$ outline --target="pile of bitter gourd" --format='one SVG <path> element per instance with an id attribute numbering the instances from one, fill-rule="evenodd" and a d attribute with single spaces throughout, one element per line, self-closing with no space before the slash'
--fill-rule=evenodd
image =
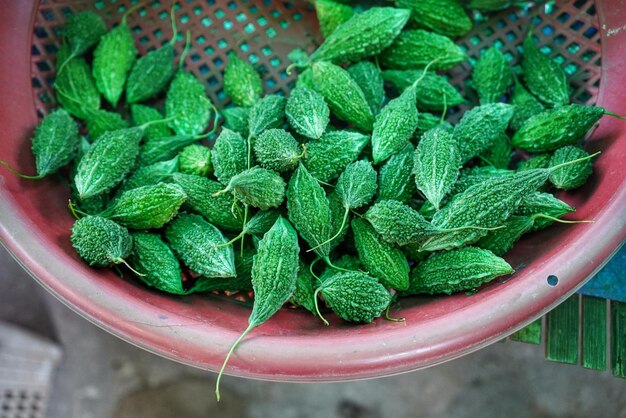
<path id="1" fill-rule="evenodd" d="M 315 1 L 324 41 L 310 56 L 298 49 L 289 55 L 299 79 L 287 97 L 263 94 L 261 77 L 249 63 L 232 54 L 224 73 L 224 90 L 234 106 L 216 111 L 198 77 L 183 69 L 185 52 L 176 66 L 173 41 L 139 58 L 126 17 L 110 32 L 92 11 L 72 15 L 63 29 L 63 44 L 57 56 L 56 94 L 60 108 L 47 115 L 36 129 L 31 142 L 39 178 L 58 172 L 69 176 L 72 193 L 70 208 L 77 219 L 70 238 L 79 255 L 93 267 L 110 267 L 124 262 L 143 283 L 176 295 L 214 291 L 254 291 L 254 304 L 246 333 L 272 316 L 286 301 L 304 307 L 323 320 L 321 301 L 346 321 L 371 322 L 391 305 L 392 295 L 447 294 L 475 289 L 497 277 L 514 272 L 502 257 L 524 233 L 545 228 L 574 209 L 553 195 L 554 190 L 580 187 L 592 172 L 591 156 L 579 146 L 585 135 L 608 110 L 569 103 L 569 86 L 564 71 L 537 48 L 530 31 L 523 44 L 521 71 L 514 71 L 496 46 L 483 51 L 472 71 L 472 87 L 480 100 L 454 126 L 445 121 L 446 109 L 467 102 L 441 73 L 469 59 L 453 39 L 470 31 L 471 21 L 457 0 L 397 0 L 396 7 L 375 7 L 356 13 L 352 6 L 328 0 Z M 511 162 L 516 150 L 526 151 L 529 159 Z M 212 148 L 200 141 L 216 133 Z M 163 110 L 149 105 L 164 97 Z M 474 0 L 492 6 L 499 2 Z"/>

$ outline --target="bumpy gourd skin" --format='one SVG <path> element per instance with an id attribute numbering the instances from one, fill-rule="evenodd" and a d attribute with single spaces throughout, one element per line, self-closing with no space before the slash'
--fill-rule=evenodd
<path id="1" fill-rule="evenodd" d="M 504 260 L 487 250 L 473 247 L 465 247 L 457 250 L 433 254 L 426 260 L 417 265 L 411 273 L 409 289 L 404 293 L 408 295 L 415 294 L 450 294 L 462 291 L 475 289 L 499 276 L 510 274 L 514 272 L 513 268 Z"/>
<path id="2" fill-rule="evenodd" d="M 377 164 L 387 159 L 401 150 L 409 142 L 417 127 L 418 121 L 418 112 L 415 105 L 416 99 L 416 94 L 415 89 L 411 86 L 406 88 L 400 96 L 390 101 L 381 111 L 374 122 L 372 136 L 372 151 L 374 163 Z"/>
<path id="3" fill-rule="evenodd" d="M 512 131 L 518 131 L 523 125 L 526 120 L 533 116 L 542 112 L 545 108 L 543 104 L 536 98 L 515 78 L 515 82 L 511 97 L 510 102 L 514 107 L 514 113 L 510 123 L 510 127 Z"/>
<path id="4" fill-rule="evenodd" d="M 507 169 L 511 164 L 513 152 L 513 149 L 510 143 L 510 139 L 506 133 L 502 133 L 496 140 L 491 147 L 484 152 L 480 157 L 489 164 L 497 169 Z"/>
<path id="5" fill-rule="evenodd" d="M 253 263 L 253 257 L 257 250 L 245 248 L 242 256 L 240 251 L 235 251 L 235 264 L 237 275 L 235 278 L 230 277 L 226 278 L 214 278 L 199 277 L 190 291 L 194 292 L 228 291 L 230 292 L 241 291 L 247 291 L 252 290 L 251 275 L 251 271 Z"/>
<path id="6" fill-rule="evenodd" d="M 195 175 L 205 177 L 212 173 L 213 169 L 211 155 L 211 148 L 198 144 L 193 144 L 184 148 L 178 155 L 180 171 L 181 173 Z"/>
<path id="7" fill-rule="evenodd" d="M 317 18 L 319 23 L 321 35 L 327 39 L 338 26 L 351 18 L 354 14 L 353 8 L 349 6 L 330 0 L 315 0 L 314 4 Z"/>
<path id="8" fill-rule="evenodd" d="M 291 92 L 286 104 L 285 112 L 290 126 L 299 134 L 311 139 L 318 139 L 323 135 L 329 122 L 330 111 L 322 95 L 312 89 L 304 87 L 298 87 L 291 91 Z"/>
<path id="9" fill-rule="evenodd" d="M 167 122 L 171 129 L 178 135 L 184 135 L 195 136 L 204 132 L 208 127 L 211 115 L 212 104 L 206 93 L 204 85 L 192 74 L 185 71 L 179 70 L 174 77 L 167 92 L 165 106 L 167 118 L 172 118 Z"/>
<path id="10" fill-rule="evenodd" d="M 532 32 L 529 32 L 523 44 L 523 55 L 522 66 L 525 84 L 533 95 L 549 106 L 554 107 L 569 104 L 569 88 L 566 73 L 558 64 L 549 57 L 542 53 L 535 43 L 532 37 Z"/>
<path id="11" fill-rule="evenodd" d="M 452 107 L 466 102 L 460 94 L 448 81 L 445 77 L 441 76 L 429 71 L 424 74 L 422 70 L 386 70 L 381 73 L 384 79 L 395 86 L 399 90 L 403 90 L 412 85 L 419 78 L 423 78 L 415 87 L 415 98 L 418 110 L 438 111 L 442 111 L 447 107 Z M 437 117 L 437 123 L 441 123 L 441 118 Z"/>
<path id="12" fill-rule="evenodd" d="M 78 133 L 78 128 L 76 124 L 65 110 L 60 109 L 51 113 L 42 120 L 35 130 L 32 140 L 32 149 L 36 162 L 37 175 L 42 177 L 54 173 L 71 162 L 78 153 L 80 141 Z"/>
<path id="13" fill-rule="evenodd" d="M 371 225 L 360 219 L 356 218 L 352 220 L 352 228 L 354 235 L 355 244 L 359 257 L 369 274 L 376 278 L 386 287 L 402 290 L 407 289 L 409 284 L 409 266 L 406 258 L 402 252 L 396 247 L 381 239 Z"/>
<path id="14" fill-rule="evenodd" d="M 484 249 L 489 250 L 497 256 L 502 256 L 509 251 L 521 236 L 532 229 L 535 219 L 531 216 L 527 216 L 511 215 L 503 224 L 503 228 L 491 231 L 485 236 L 476 242 L 475 246 Z"/>
<path id="15" fill-rule="evenodd" d="M 86 126 L 90 137 L 96 139 L 108 131 L 111 131 L 128 128 L 130 125 L 119 113 L 106 111 L 101 109 L 98 110 L 90 111 L 85 121 Z"/>
<path id="16" fill-rule="evenodd" d="M 373 198 L 377 189 L 377 174 L 370 162 L 361 160 L 350 164 L 342 174 L 337 182 L 335 189 L 346 209 L 356 209 L 368 204 Z"/>
<path id="17" fill-rule="evenodd" d="M 138 168 L 135 172 L 125 179 L 121 186 L 117 190 L 116 195 L 118 196 L 127 191 L 135 188 L 152 185 L 162 182 L 172 182 L 172 177 L 170 176 L 179 170 L 178 157 L 176 157 L 170 160 L 158 162 L 150 165 Z"/>
<path id="18" fill-rule="evenodd" d="M 133 244 L 133 240 L 127 229 L 110 220 L 97 216 L 85 216 L 75 222 L 72 228 L 71 240 L 72 244 L 80 256 L 82 258 L 92 266 L 99 267 L 109 267 L 115 264 L 121 263 L 131 252 Z"/>
<path id="19" fill-rule="evenodd" d="M 186 206 L 195 212 L 201 215 L 210 223 L 221 229 L 229 231 L 240 231 L 243 226 L 243 209 L 240 207 L 233 207 L 233 197 L 227 194 L 213 195 L 223 189 L 223 185 L 217 182 L 204 177 L 179 173 L 173 174 L 173 181 L 182 188 L 187 196 Z"/>
<path id="20" fill-rule="evenodd" d="M 335 131 L 326 133 L 318 140 L 312 141 L 306 145 L 307 151 L 303 162 L 309 172 L 320 181 L 327 182 L 334 180 L 344 171 L 348 164 L 355 161 L 370 141 L 369 137 L 360 133 L 351 131 Z"/>
<path id="21" fill-rule="evenodd" d="M 513 80 L 512 72 L 506 59 L 500 50 L 494 46 L 483 52 L 475 65 L 472 75 L 473 87 L 477 91 L 481 104 L 498 102 L 503 97 Z"/>
<path id="22" fill-rule="evenodd" d="M 135 125 L 139 126 L 151 122 L 159 121 L 164 119 L 164 116 L 156 109 L 152 107 L 140 104 L 133 104 L 131 107 L 131 115 Z M 153 123 L 145 127 L 144 132 L 144 137 L 147 141 L 154 139 L 169 137 L 173 135 L 172 131 L 168 127 L 167 122 L 163 121 L 164 122 Z"/>
<path id="23" fill-rule="evenodd" d="M 381 109 L 385 98 L 384 81 L 380 70 L 375 64 L 370 61 L 361 61 L 352 65 L 347 69 L 350 75 L 360 87 L 372 111 L 373 115 L 377 115 Z"/>
<path id="24" fill-rule="evenodd" d="M 491 166 L 482 166 L 478 167 L 465 168 L 460 171 L 460 175 L 453 188 L 451 194 L 454 195 L 462 193 L 470 187 L 477 184 L 508 176 L 514 175 L 516 171 L 504 169 L 498 169 Z"/>
<path id="25" fill-rule="evenodd" d="M 114 28 L 109 32 L 103 35 L 93 54 L 93 75 L 98 89 L 109 103 L 115 108 L 117 105 L 123 93 L 128 74 L 135 63 L 138 51 L 135 46 L 133 37 L 130 29 L 124 18 L 120 25 Z"/>
<path id="26" fill-rule="evenodd" d="M 338 27 L 310 57 L 312 62 L 326 61 L 340 63 L 351 61 L 355 62 L 367 57 L 376 55 L 390 45 L 408 21 L 410 14 L 408 10 L 385 7 L 374 7 L 364 12 L 356 15 Z"/>
<path id="27" fill-rule="evenodd" d="M 137 277 L 146 284 L 159 290 L 178 295 L 183 295 L 189 293 L 183 289 L 182 280 L 182 272 L 178 261 L 170 248 L 161 238 L 158 234 L 143 232 L 137 232 L 132 234 L 133 240 L 133 249 L 128 261 L 135 270 L 140 273 Z"/>
<path id="28" fill-rule="evenodd" d="M 249 120 L 250 108 L 238 107 L 232 107 L 219 111 L 224 119 L 224 123 L 223 127 L 233 131 L 245 137 L 249 136 L 249 126 L 248 128 Z"/>
<path id="29" fill-rule="evenodd" d="M 250 326 L 257 326 L 266 321 L 279 310 L 282 306 L 292 295 L 295 289 L 299 267 L 299 254 L 298 235 L 291 225 L 286 219 L 279 217 L 276 222 L 259 243 L 258 251 L 253 260 L 252 273 L 252 283 L 255 295 L 254 305 L 249 320 Z"/>
<path id="30" fill-rule="evenodd" d="M 139 144 L 143 135 L 140 128 L 129 128 L 121 130 L 107 132 L 95 141 L 85 156 L 80 160 L 74 180 L 81 199 L 91 197 L 108 191 L 120 183 L 128 173 L 132 170 L 139 152 Z"/>
<path id="31" fill-rule="evenodd" d="M 461 165 L 459 151 L 457 144 L 452 135 L 445 128 L 439 127 L 426 132 L 418 144 L 415 154 L 414 163 L 414 169 L 416 186 L 433 205 L 438 210 L 444 197 L 449 194 L 457 180 Z"/>
<path id="32" fill-rule="evenodd" d="M 592 173 L 592 161 L 588 159 L 553 170 L 550 174 L 549 180 L 553 185 L 559 189 L 568 190 L 577 188 L 583 185 Z M 550 167 L 552 167 L 589 156 L 587 152 L 581 148 L 573 146 L 566 146 L 555 151 L 550 161 Z"/>
<path id="33" fill-rule="evenodd" d="M 214 146 L 212 153 L 213 163 L 215 175 L 220 182 L 226 185 L 233 176 L 241 172 L 247 168 L 247 147 L 245 139 L 238 133 L 228 129 L 224 128 L 216 140 Z"/>
<path id="34" fill-rule="evenodd" d="M 302 306 L 314 315 L 317 315 L 315 310 L 314 285 L 315 277 L 310 272 L 309 268 L 304 262 L 300 261 L 296 284 L 293 294 L 290 300 L 291 303 L 298 306 Z"/>
<path id="35" fill-rule="evenodd" d="M 466 112 L 461 120 L 454 129 L 454 137 L 459 146 L 462 162 L 464 163 L 468 161 L 472 158 L 481 154 L 492 146 L 493 144 L 507 128 L 513 115 L 514 108 L 510 105 L 502 103 L 496 103 L 478 106 Z"/>
<path id="36" fill-rule="evenodd" d="M 472 22 L 466 13 L 461 3 L 457 0 L 396 0 L 396 5 L 411 10 L 411 18 L 418 26 L 426 28 L 443 35 L 451 37 L 458 37 L 466 34 L 472 29 Z"/>
<path id="37" fill-rule="evenodd" d="M 530 157 L 528 160 L 520 161 L 517 167 L 518 172 L 535 169 L 542 168 L 548 168 L 550 163 L 551 155 L 550 153 L 542 153 L 540 154 L 536 154 Z"/>
<path id="38" fill-rule="evenodd" d="M 87 11 L 76 13 L 69 16 L 63 28 L 62 33 L 65 39 L 69 45 L 73 55 L 77 56 L 82 55 L 98 43 L 102 36 L 106 34 L 106 25 L 100 16 L 92 11 Z"/>
<path id="39" fill-rule="evenodd" d="M 387 307 L 391 301 L 391 297 L 389 293 L 377 280 L 363 273 L 357 272 L 341 272 L 333 275 L 326 279 L 317 290 L 323 295 L 326 302 L 337 316 L 347 321 L 368 323 L 379 317 Z"/>
<path id="40" fill-rule="evenodd" d="M 382 66 L 386 68 L 400 70 L 413 70 L 417 68 L 422 68 L 431 63 L 430 68 L 435 71 L 446 71 L 460 63 L 465 61 L 469 58 L 466 53 L 448 37 L 420 29 L 403 31 L 395 40 L 393 44 L 382 53 L 380 57 Z"/>
<path id="41" fill-rule="evenodd" d="M 420 112 L 418 118 L 418 126 L 416 130 L 412 139 L 414 144 L 418 143 L 424 133 L 429 130 L 438 126 L 441 126 L 445 128 L 450 131 L 454 130 L 449 122 L 444 121 L 442 122 L 440 116 L 432 115 L 434 114 L 424 112 Z"/>
<path id="42" fill-rule="evenodd" d="M 605 109 L 595 106 L 587 106 L 575 104 L 571 104 L 550 109 L 529 118 L 515 134 L 512 138 L 512 146 L 532 152 L 541 152 L 552 151 L 567 145 L 573 145 L 579 142 L 605 113 Z"/>
<path id="43" fill-rule="evenodd" d="M 230 54 L 228 63 L 224 71 L 224 93 L 231 98 L 233 102 L 236 106 L 251 107 L 259 100 L 263 91 L 262 81 L 259 75 L 252 65 L 238 57 L 236 54 Z"/>
<path id="44" fill-rule="evenodd" d="M 290 133 L 282 129 L 270 129 L 263 132 L 254 142 L 254 149 L 257 162 L 264 168 L 278 172 L 285 172 L 292 171 L 297 165 L 298 161 L 302 155 L 302 149 L 298 143 Z"/>
<path id="45" fill-rule="evenodd" d="M 174 65 L 174 48 L 171 41 L 157 50 L 151 51 L 146 55 L 138 59 L 131 70 L 127 80 L 126 94 L 127 102 L 131 104 L 145 101 L 155 96 L 165 90 L 168 84 L 174 75 L 176 69 Z"/>
<path id="46" fill-rule="evenodd" d="M 413 145 L 409 143 L 398 153 L 389 158 L 385 164 L 379 170 L 377 200 L 396 200 L 403 203 L 407 203 L 415 193 L 416 189 L 413 174 L 413 167 L 414 149 Z"/>
<path id="47" fill-rule="evenodd" d="M 172 249 L 182 262 L 194 271 L 208 278 L 215 277 L 236 277 L 233 246 L 231 245 L 215 248 L 221 244 L 225 244 L 226 240 L 220 231 L 214 226 L 206 221 L 199 215 L 182 213 L 165 228 L 165 236 Z"/>
<path id="48" fill-rule="evenodd" d="M 122 193 L 101 215 L 118 223 L 128 228 L 137 229 L 147 229 L 160 228 L 172 219 L 177 213 L 182 204 L 187 200 L 187 196 L 182 188 L 176 184 L 158 183 L 159 184 L 140 187 Z"/>
<path id="49" fill-rule="evenodd" d="M 522 172 L 473 185 L 463 192 L 453 196 L 449 203 L 433 216 L 432 223 L 435 227 L 443 230 L 472 227 L 489 228 L 499 227 L 517 208 L 525 196 L 541 187 L 548 179 L 549 171 L 545 169 L 536 169 Z M 469 228 L 434 237 L 422 246 L 423 250 L 433 251 L 440 250 L 448 250 L 475 242 L 483 236 L 487 234 L 487 230 Z"/>
<path id="50" fill-rule="evenodd" d="M 248 170 L 246 170 L 232 177 L 226 189 L 234 194 L 234 196 L 245 204 L 258 208 L 262 210 L 266 210 L 280 206 L 284 200 L 286 183 L 280 175 L 273 171 L 256 166 Z"/>
<path id="51" fill-rule="evenodd" d="M 286 193 L 287 201 L 287 208 L 289 219 L 301 236 L 311 247 L 315 249 L 315 253 L 323 259 L 328 259 L 330 251 L 330 245 L 327 241 L 331 236 L 331 213 L 328 200 L 325 192 L 318 182 L 301 163 L 290 179 Z"/>
<path id="52" fill-rule="evenodd" d="M 349 229 L 349 222 L 342 222 L 345 215 L 345 208 L 342 199 L 335 190 L 328 194 L 328 199 L 331 216 L 331 237 L 335 237 L 330 243 L 330 251 L 333 251 L 345 238 Z"/>
<path id="53" fill-rule="evenodd" d="M 400 202 L 391 200 L 386 200 L 375 203 L 365 214 L 364 218 L 371 223 L 376 232 L 387 242 L 399 245 L 404 245 L 420 243 L 424 241 L 432 235 L 434 229 L 430 223 L 424 219 L 422 215 L 410 207 Z"/>
<path id="54" fill-rule="evenodd" d="M 550 193 L 536 191 L 525 196 L 514 214 L 531 216 L 540 214 L 547 215 L 554 218 L 559 218 L 565 214 L 575 212 L 575 209 L 568 204 L 560 200 Z M 545 218 L 535 217 L 532 228 L 533 231 L 544 229 L 553 223 L 554 221 Z"/>
<path id="55" fill-rule="evenodd" d="M 197 137 L 184 135 L 176 135 L 174 136 L 157 138 L 146 140 L 140 149 L 139 159 L 138 163 L 140 167 L 171 159 L 173 158 L 186 147 L 199 141 Z"/>
<path id="56" fill-rule="evenodd" d="M 261 237 L 271 229 L 280 215 L 280 212 L 277 210 L 258 211 L 246 224 L 244 229 L 246 233 L 252 235 L 256 236 Z"/>
<path id="57" fill-rule="evenodd" d="M 263 132 L 269 129 L 282 127 L 285 119 L 285 113 L 286 99 L 283 97 L 275 95 L 267 95 L 256 103 L 251 109 L 249 115 L 249 132 L 252 137 L 256 138 Z"/>
<path id="58" fill-rule="evenodd" d="M 91 111 L 99 109 L 101 98 L 90 68 L 85 59 L 80 57 L 72 58 L 66 61 L 70 56 L 69 47 L 63 45 L 57 55 L 57 62 L 65 63 L 61 72 L 57 73 L 54 87 L 55 87 L 57 101 L 67 112 L 76 117 L 85 120 Z"/>
<path id="59" fill-rule="evenodd" d="M 311 66 L 312 74 L 312 79 L 315 90 L 319 92 L 325 99 L 332 113 L 338 118 L 353 125 L 357 128 L 365 132 L 370 132 L 374 121 L 374 117 L 363 92 L 357 83 L 352 78 L 348 72 L 341 67 L 328 62 L 316 62 Z"/>

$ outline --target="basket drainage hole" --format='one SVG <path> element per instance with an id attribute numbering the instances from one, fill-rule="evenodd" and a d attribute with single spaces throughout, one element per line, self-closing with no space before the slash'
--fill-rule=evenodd
<path id="1" fill-rule="evenodd" d="M 547 278 L 547 281 L 548 285 L 553 287 L 557 285 L 559 280 L 557 276 L 553 275 L 549 275 Z"/>

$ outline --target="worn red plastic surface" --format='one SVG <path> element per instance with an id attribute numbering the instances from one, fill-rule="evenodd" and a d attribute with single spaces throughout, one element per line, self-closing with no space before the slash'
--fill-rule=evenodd
<path id="1" fill-rule="evenodd" d="M 417 369 L 455 358 L 498 340 L 545 313 L 574 291 L 602 265 L 623 240 L 626 232 L 626 123 L 605 117 L 587 145 L 590 151 L 603 150 L 595 164 L 596 174 L 586 187 L 564 197 L 577 208 L 577 218 L 594 220 L 593 224 L 558 226 L 523 241 L 507 259 L 518 271 L 514 276 L 488 285 L 472 296 L 458 295 L 434 299 L 416 298 L 404 300 L 402 314 L 407 321 L 399 323 L 380 320 L 368 325 L 350 325 L 333 318 L 329 328 L 306 312 L 285 309 L 249 335 L 231 359 L 227 373 L 266 380 L 301 381 L 335 381 L 383 376 Z M 110 272 L 91 269 L 78 259 L 68 240 L 72 220 L 66 209 L 67 190 L 55 179 L 36 182 L 21 180 L 2 171 L 0 175 L 0 237 L 10 250 L 41 284 L 74 310 L 110 332 L 136 345 L 174 360 L 210 370 L 218 369 L 230 345 L 246 327 L 249 309 L 228 298 L 215 296 L 171 297 L 151 291 L 130 280 L 123 280 Z M 30 173 L 34 168 L 27 142 L 38 119 L 31 84 L 31 40 L 37 4 L 26 0 L 0 1 L 0 158 Z M 626 95 L 626 1 L 597 1 L 602 39 L 602 72 L 598 104 L 620 113 L 626 113 L 624 102 Z M 552 288 L 546 281 L 548 275 L 558 276 L 558 284 Z"/>

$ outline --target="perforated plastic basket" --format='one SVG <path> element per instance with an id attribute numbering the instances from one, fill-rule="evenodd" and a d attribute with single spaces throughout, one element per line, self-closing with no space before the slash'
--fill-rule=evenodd
<path id="1" fill-rule="evenodd" d="M 329 328 L 306 312 L 283 309 L 271 320 L 251 333 L 230 361 L 227 373 L 270 380 L 303 381 L 332 381 L 382 376 L 420 368 L 458 357 L 506 336 L 548 311 L 578 288 L 593 272 L 597 271 L 624 238 L 626 227 L 625 136 L 623 122 L 605 117 L 587 145 L 589 151 L 604 151 L 595 163 L 595 176 L 584 188 L 561 196 L 577 208 L 577 218 L 594 220 L 593 224 L 559 226 L 527 236 L 506 259 L 517 269 L 516 275 L 492 282 L 470 297 L 463 294 L 442 298 L 410 298 L 401 302 L 406 323 L 379 321 L 358 327 L 333 319 Z M 250 309 L 225 296 L 170 297 L 150 290 L 129 279 L 121 279 L 111 272 L 89 269 L 72 250 L 68 237 L 72 221 L 66 209 L 68 190 L 54 179 L 31 183 L 6 175 L 0 184 L 0 237 L 37 280 L 77 312 L 125 340 L 171 359 L 211 370 L 218 369 L 229 347 L 246 326 Z M 622 0 L 588 1 L 558 1 L 549 14 L 537 7 L 528 13 L 513 9 L 493 14 L 490 20 L 476 25 L 472 33 L 460 41 L 474 60 L 482 47 L 498 44 L 514 65 L 519 56 L 518 47 L 532 20 L 541 36 L 540 46 L 564 66 L 571 77 L 574 102 L 597 103 L 613 111 L 624 114 L 626 47 L 626 4 Z M 312 5 L 302 1 L 240 0 L 178 0 L 175 11 L 181 33 L 189 29 L 194 36 L 186 67 L 205 81 L 210 96 L 221 108 L 229 103 L 222 90 L 222 75 L 228 51 L 234 50 L 262 71 L 267 93 L 287 93 L 295 79 L 285 73 L 288 52 L 297 46 L 312 51 L 320 40 Z M 98 10 L 111 26 L 134 1 L 60 1 L 5 0 L 0 3 L 0 132 L 0 156 L 24 171 L 32 171 L 33 163 L 27 141 L 39 117 L 55 106 L 52 89 L 59 28 L 69 13 L 90 8 Z M 142 53 L 167 41 L 171 34 L 168 17 L 171 2 L 152 0 L 128 19 Z M 470 71 L 468 62 L 449 73 L 458 87 Z M 555 287 L 546 283 L 548 275 L 559 277 Z M 182 51 L 182 34 L 176 48 Z"/>

